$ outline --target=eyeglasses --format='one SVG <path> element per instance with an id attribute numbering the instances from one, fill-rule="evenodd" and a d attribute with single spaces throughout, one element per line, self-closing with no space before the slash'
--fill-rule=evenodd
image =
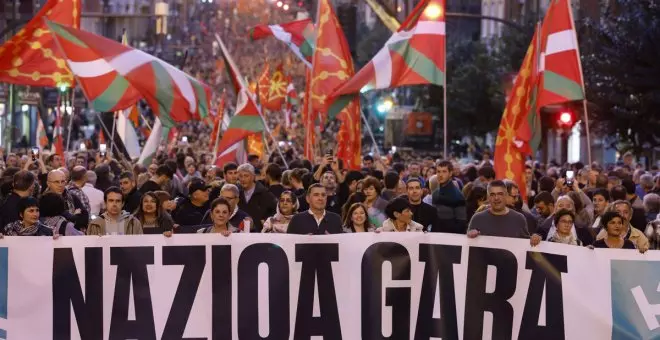
<path id="1" fill-rule="evenodd" d="M 280 199 L 279 202 L 282 203 L 293 203 L 293 200 L 292 199 L 284 198 L 282 199 Z"/>
<path id="2" fill-rule="evenodd" d="M 233 200 L 237 198 L 238 197 L 230 197 L 222 196 L 222 198 L 224 198 L 226 200 Z"/>

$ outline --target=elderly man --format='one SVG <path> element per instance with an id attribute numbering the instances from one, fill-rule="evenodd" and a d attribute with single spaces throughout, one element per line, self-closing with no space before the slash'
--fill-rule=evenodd
<path id="1" fill-rule="evenodd" d="M 246 212 L 254 221 L 253 231 L 261 232 L 262 224 L 265 219 L 275 214 L 277 205 L 276 197 L 262 184 L 256 181 L 255 169 L 250 163 L 245 163 L 238 167 L 237 171 L 241 189 L 240 195 L 239 208 Z"/>
<path id="2" fill-rule="evenodd" d="M 77 197 L 66 190 L 66 175 L 61 170 L 52 170 L 47 177 L 47 188 L 45 192 L 52 192 L 62 196 L 67 206 L 67 210 L 64 215 L 69 221 L 74 223 L 76 229 L 83 230 L 87 228 L 89 221 L 89 213 L 82 203 Z"/>
<path id="3" fill-rule="evenodd" d="M 239 208 L 238 205 L 240 197 L 240 190 L 236 185 L 227 183 L 223 185 L 220 191 L 220 197 L 224 198 L 230 205 L 230 209 L 229 223 L 232 227 L 236 228 L 240 228 L 240 224 L 247 219 L 251 220 L 249 214 Z"/>
<path id="4" fill-rule="evenodd" d="M 95 188 L 97 177 L 96 173 L 94 171 L 88 170 L 86 176 L 86 182 L 82 190 L 88 198 L 90 206 L 90 216 L 93 218 L 98 215 L 99 215 L 101 210 L 104 209 L 104 193 L 101 191 Z"/>

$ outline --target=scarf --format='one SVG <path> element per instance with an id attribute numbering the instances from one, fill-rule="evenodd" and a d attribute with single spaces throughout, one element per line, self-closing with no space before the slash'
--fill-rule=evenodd
<path id="1" fill-rule="evenodd" d="M 546 241 L 549 241 L 553 239 L 557 234 L 557 229 L 553 221 L 549 230 L 548 235 L 546 239 Z M 575 224 L 572 225 L 570 233 L 571 237 L 577 239 L 577 235 L 575 227 Z"/>
<path id="2" fill-rule="evenodd" d="M 6 230 L 7 235 L 12 236 L 32 236 L 36 234 L 39 228 L 39 221 L 30 226 L 25 226 L 23 221 L 16 221 L 6 226 L 7 232 Z"/>
<path id="3" fill-rule="evenodd" d="M 551 242 L 566 244 L 571 245 L 579 245 L 577 240 L 575 236 L 572 233 L 567 236 L 561 236 L 557 233 L 552 236 L 552 238 L 548 240 Z"/>

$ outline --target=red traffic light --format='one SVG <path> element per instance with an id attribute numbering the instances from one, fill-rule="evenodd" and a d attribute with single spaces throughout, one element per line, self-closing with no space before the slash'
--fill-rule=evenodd
<path id="1" fill-rule="evenodd" d="M 560 122 L 566 125 L 570 125 L 572 122 L 573 118 L 571 113 L 569 112 L 561 112 L 559 118 Z"/>

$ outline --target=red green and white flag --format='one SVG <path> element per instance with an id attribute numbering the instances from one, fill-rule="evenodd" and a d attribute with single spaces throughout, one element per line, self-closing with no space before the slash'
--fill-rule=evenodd
<path id="1" fill-rule="evenodd" d="M 173 126 L 177 122 L 186 122 L 193 119 L 205 120 L 209 112 L 210 88 L 171 65 L 153 56 L 110 39 L 53 22 L 47 22 L 61 52 L 65 57 L 70 69 L 80 84 L 89 102 L 95 110 L 103 112 L 126 109 L 135 104 L 142 97 L 146 99 L 149 105 L 159 118 L 165 127 Z"/>
<path id="2" fill-rule="evenodd" d="M 240 151 L 245 149 L 245 143 L 249 135 L 260 134 L 265 130 L 264 122 L 259 108 L 254 97 L 250 92 L 248 86 L 230 55 L 225 45 L 216 33 L 216 39 L 220 45 L 221 51 L 229 76 L 237 95 L 236 111 L 222 137 L 217 148 L 219 154 L 215 161 L 216 166 L 220 166 L 233 157 L 233 161 L 241 161 L 241 156 Z"/>
<path id="3" fill-rule="evenodd" d="M 331 98 L 377 89 L 392 88 L 407 85 L 414 85 L 431 84 L 443 86 L 445 74 L 445 0 L 422 0 L 415 8 L 408 18 L 404 21 L 398 31 L 394 33 L 372 60 L 350 79 L 332 93 Z M 330 113 L 332 117 L 332 108 Z"/>
<path id="4" fill-rule="evenodd" d="M 49 143 L 49 141 L 45 127 L 40 113 L 38 111 L 37 122 L 37 126 L 36 133 L 38 146 L 39 146 L 41 150 L 45 150 Z"/>
<path id="5" fill-rule="evenodd" d="M 570 0 L 552 0 L 547 11 L 541 27 L 541 52 L 539 68 L 540 76 L 540 84 L 536 107 L 541 108 L 549 105 L 581 100 L 585 100 L 583 80 L 579 57 L 578 45 L 571 7 Z"/>
<path id="6" fill-rule="evenodd" d="M 285 43 L 292 51 L 306 66 L 311 68 L 312 64 L 311 62 L 314 49 L 314 28 L 311 19 L 305 19 L 277 25 L 258 25 L 248 31 L 250 39 L 254 41 L 266 38 L 271 36 Z"/>
<path id="7" fill-rule="evenodd" d="M 149 166 L 152 162 L 158 151 L 158 149 L 161 145 L 162 141 L 166 139 L 169 133 L 169 129 L 164 129 L 162 125 L 160 120 L 156 117 L 152 130 L 143 148 L 137 163 L 145 166 Z"/>

